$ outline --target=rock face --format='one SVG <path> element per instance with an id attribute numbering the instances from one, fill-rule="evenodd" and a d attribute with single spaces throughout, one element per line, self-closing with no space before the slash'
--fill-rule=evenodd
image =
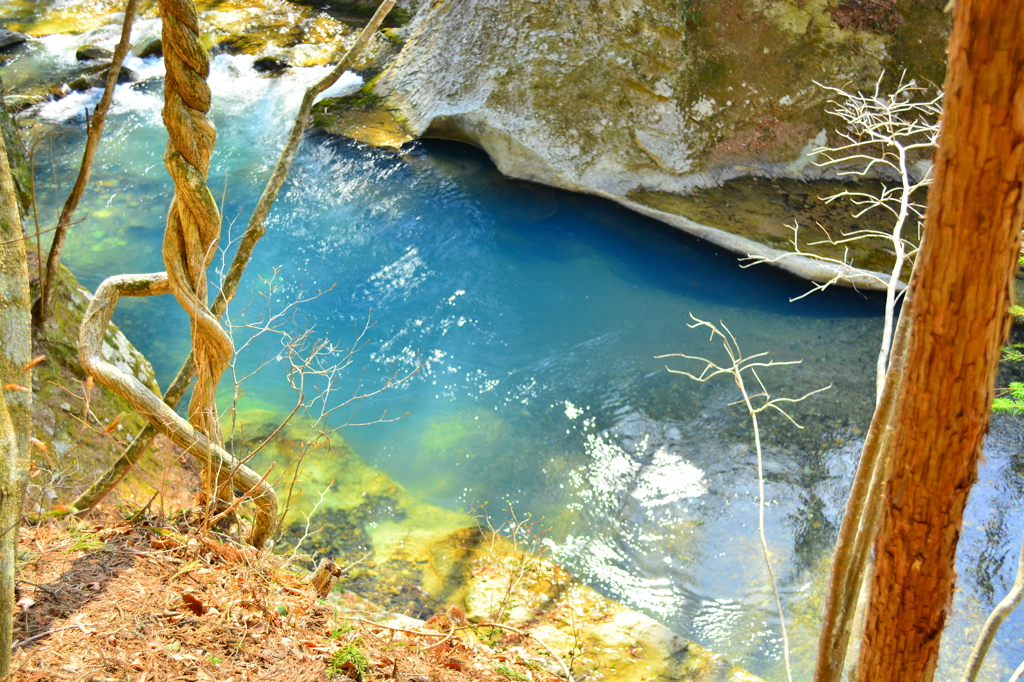
<path id="1" fill-rule="evenodd" d="M 380 79 L 376 91 L 412 134 L 463 140 L 484 148 L 505 175 L 609 197 L 696 233 L 700 225 L 627 198 L 638 190 L 682 195 L 741 176 L 812 178 L 823 174 L 811 161 L 810 150 L 834 138 L 833 122 L 825 112 L 828 94 L 813 83 L 860 88 L 872 85 L 882 71 L 942 83 L 948 22 L 940 0 L 910 0 L 877 21 L 848 16 L 827 0 L 616 0 L 539 3 L 528 0 L 447 0 L 423 6 L 410 25 L 408 44 Z"/>
<path id="2" fill-rule="evenodd" d="M 15 184 L 19 202 L 19 207 L 22 217 L 26 216 L 31 205 L 33 195 L 32 186 L 32 175 L 29 167 L 27 155 L 21 140 L 16 122 L 8 108 L 5 97 L 3 103 L 0 103 L 0 134 L 3 134 L 9 164 Z"/>
<path id="3" fill-rule="evenodd" d="M 92 385 L 81 368 L 78 358 L 78 330 L 92 294 L 78 283 L 69 270 L 60 265 L 56 283 L 54 315 L 45 333 L 34 341 L 33 354 L 46 358 L 35 369 L 33 380 L 33 420 L 38 449 L 32 452 L 37 472 L 30 480 L 25 508 L 32 513 L 51 511 L 57 503 L 69 503 L 124 450 L 132 435 L 146 423 L 125 401 L 104 387 Z M 154 391 L 159 391 L 153 367 L 114 324 L 105 335 L 102 350 L 105 359 L 134 376 Z M 141 464 L 144 475 L 159 480 L 159 464 L 148 455 Z M 36 255 L 30 251 L 28 255 L 30 280 L 34 298 L 38 291 Z M 122 500 L 139 492 L 140 482 L 136 479 L 117 491 Z"/>

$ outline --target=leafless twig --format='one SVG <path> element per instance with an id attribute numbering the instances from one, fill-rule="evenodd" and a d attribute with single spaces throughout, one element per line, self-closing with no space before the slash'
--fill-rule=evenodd
<path id="1" fill-rule="evenodd" d="M 781 601 L 774 570 L 771 563 L 764 527 L 765 499 L 762 450 L 758 418 L 759 414 L 770 409 L 778 412 L 797 428 L 802 428 L 779 403 L 798 403 L 815 394 L 827 390 L 830 386 L 811 391 L 798 398 L 786 398 L 772 397 L 759 376 L 758 369 L 799 364 L 801 361 L 784 361 L 766 360 L 767 352 L 744 357 L 735 338 L 724 323 L 719 322 L 721 329 L 713 323 L 698 319 L 691 313 L 694 324 L 687 324 L 691 328 L 705 328 L 709 330 L 711 339 L 720 341 L 729 359 L 727 364 L 721 365 L 702 357 L 678 353 L 662 355 L 657 358 L 677 357 L 704 363 L 702 371 L 698 374 L 666 367 L 669 372 L 683 375 L 702 383 L 722 375 L 731 376 L 741 394 L 741 399 L 732 404 L 742 403 L 745 407 L 753 425 L 757 466 L 759 496 L 758 515 L 758 530 L 763 556 L 767 569 L 779 617 L 783 644 L 784 664 L 788 681 L 792 682 L 792 673 L 789 656 L 789 643 Z M 760 392 L 752 393 L 748 389 L 744 376 L 747 372 L 753 377 Z"/>

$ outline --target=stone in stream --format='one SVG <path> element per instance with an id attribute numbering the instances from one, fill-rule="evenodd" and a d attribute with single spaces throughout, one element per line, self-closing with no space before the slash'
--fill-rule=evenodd
<path id="1" fill-rule="evenodd" d="M 132 53 L 139 58 L 162 57 L 162 39 L 155 35 L 144 38 L 137 42 L 132 47 Z"/>
<path id="2" fill-rule="evenodd" d="M 16 45 L 24 43 L 28 40 L 28 36 L 19 32 L 0 28 L 0 49 L 4 49 Z"/>
<path id="3" fill-rule="evenodd" d="M 275 57 L 265 56 L 255 60 L 253 64 L 253 68 L 256 72 L 261 73 L 277 74 L 291 68 L 291 65 L 284 61 Z"/>
<path id="4" fill-rule="evenodd" d="M 39 95 L 5 95 L 3 98 L 4 103 L 10 111 L 12 113 L 16 114 L 30 107 L 45 101 L 45 98 Z"/>
<path id="5" fill-rule="evenodd" d="M 75 78 L 68 83 L 68 87 L 72 90 L 77 91 L 83 91 L 93 88 L 104 88 L 110 68 L 110 64 L 102 64 L 87 72 Z M 122 66 L 119 71 L 118 75 L 117 84 L 121 84 L 139 81 L 139 75 L 129 68 Z"/>
<path id="6" fill-rule="evenodd" d="M 112 51 L 94 44 L 88 44 L 79 47 L 76 51 L 76 59 L 79 61 L 108 60 L 112 59 L 113 55 Z"/>

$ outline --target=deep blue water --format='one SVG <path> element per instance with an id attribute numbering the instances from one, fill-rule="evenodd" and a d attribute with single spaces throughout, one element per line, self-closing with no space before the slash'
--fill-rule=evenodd
<path id="1" fill-rule="evenodd" d="M 735 256 L 600 199 L 502 178 L 481 150 L 451 143 L 418 142 L 395 154 L 311 131 L 303 145 L 230 313 L 236 323 L 261 319 L 267 279 L 275 283 L 273 310 L 309 297 L 279 329 L 308 330 L 346 348 L 368 317 L 376 321 L 338 387 L 341 398 L 421 367 L 413 379 L 334 416 L 334 424 L 408 414 L 398 422 L 346 428 L 343 434 L 359 454 L 426 500 L 452 509 L 503 503 L 550 519 L 557 557 L 585 582 L 656 617 L 760 674 L 778 676 L 778 641 L 756 540 L 756 489 L 749 432 L 742 415 L 727 405 L 738 396 L 726 381 L 705 386 L 667 373 L 656 355 L 677 352 L 722 358 L 705 334 L 686 328 L 690 315 L 727 324 L 747 354 L 769 350 L 780 360 L 803 359 L 803 364 L 764 378 L 772 389 L 790 397 L 832 383 L 834 388 L 794 408 L 805 433 L 774 420 L 766 424 L 770 540 L 790 605 L 803 610 L 839 519 L 861 434 L 870 416 L 873 358 L 880 327 L 880 298 L 838 288 L 791 303 L 808 285 L 769 267 L 741 270 Z M 171 186 L 161 161 L 166 137 L 160 126 L 160 82 L 121 89 L 82 212 L 90 217 L 72 233 L 65 262 L 90 288 L 113 273 L 161 271 L 160 242 Z M 274 80 L 255 75 L 249 58 L 221 56 L 214 63 L 215 120 L 220 132 L 209 183 L 218 197 L 224 190 L 225 248 L 241 232 L 282 143 L 308 69 Z M 954 628 L 976 623 L 991 582 L 999 599 L 1021 528 L 1017 421 L 997 420 L 964 537 L 963 581 Z M 123 300 L 115 320 L 154 364 L 165 386 L 188 351 L 187 320 L 170 296 L 157 300 Z M 270 357 L 270 365 L 248 383 L 239 409 L 288 412 L 295 398 L 284 377 L 278 337 L 264 335 L 239 358 L 241 372 Z M 79 130 L 54 139 L 55 174 L 66 192 L 85 136 Z M 49 125 L 74 123 L 96 91 L 47 106 L 32 114 Z M 27 58 L 60 63 L 83 37 L 42 42 Z M 1003 626 L 1006 643 L 997 653 L 1012 670 L 1024 649 L 1013 640 L 1024 635 L 1020 616 Z M 55 205 L 52 183 L 43 180 L 42 205 Z M 141 73 L 159 74 L 158 61 L 132 64 Z M 813 618 L 803 617 L 803 633 L 813 637 Z M 238 345 L 252 333 L 239 328 Z"/>

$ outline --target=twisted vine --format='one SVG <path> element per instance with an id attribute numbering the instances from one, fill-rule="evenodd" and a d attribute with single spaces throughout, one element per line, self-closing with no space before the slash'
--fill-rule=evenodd
<path id="1" fill-rule="evenodd" d="M 166 71 L 163 119 L 169 135 L 165 164 L 174 182 L 175 194 L 169 209 L 163 245 L 163 256 L 172 292 L 190 317 L 192 346 L 195 359 L 197 382 L 188 410 L 189 422 L 212 442 L 219 445 L 223 439 L 216 406 L 216 387 L 232 356 L 233 348 L 230 339 L 208 307 L 207 270 L 215 254 L 219 238 L 221 219 L 215 200 L 206 183 L 210 161 L 216 137 L 216 128 L 206 115 L 211 105 L 211 92 L 206 80 L 209 74 L 209 57 L 199 41 L 199 19 L 193 0 L 159 0 L 163 23 L 162 36 Z M 233 499 L 229 472 L 221 471 L 211 459 L 204 471 L 203 490 L 223 507 Z"/>
<path id="2" fill-rule="evenodd" d="M 99 382 L 123 398 L 160 431 L 203 463 L 203 492 L 214 505 L 211 514 L 221 518 L 237 506 L 232 484 L 253 498 L 257 511 L 248 541 L 261 548 L 276 526 L 277 498 L 271 485 L 225 451 L 216 406 L 216 386 L 233 353 L 232 342 L 208 307 L 206 271 L 216 251 L 220 229 L 220 214 L 206 181 L 216 135 L 215 127 L 206 115 L 210 108 L 209 59 L 198 39 L 198 15 L 192 0 L 160 0 L 166 73 L 164 119 L 170 137 L 164 159 L 176 187 L 169 210 L 163 246 L 166 273 L 116 276 L 101 282 L 79 329 L 79 355 L 83 368 Z M 190 317 L 197 383 L 189 408 L 189 421 L 180 417 L 151 390 L 129 374 L 106 362 L 102 355 L 103 337 L 120 296 L 153 296 L 172 292 Z"/>
<path id="3" fill-rule="evenodd" d="M 384 0 L 351 47 L 339 55 L 338 62 L 326 76 L 307 88 L 295 118 L 286 144 L 271 175 L 243 234 L 231 265 L 224 279 L 221 290 L 210 309 L 218 318 L 225 312 L 228 301 L 232 299 L 256 244 L 266 232 L 265 220 L 285 180 L 308 123 L 313 103 L 317 96 L 335 83 L 353 64 L 395 4 L 396 0 Z M 71 505 L 82 511 L 93 508 L 126 475 L 144 453 L 159 429 L 150 423 L 141 431 L 122 455 L 84 492 Z M 173 408 L 184 394 L 195 371 L 194 358 L 190 355 L 165 393 L 163 401 Z"/>
<path id="4" fill-rule="evenodd" d="M 168 276 L 162 273 L 113 276 L 103 281 L 97 289 L 84 316 L 79 335 L 79 354 L 83 369 L 100 383 L 123 398 L 158 430 L 199 460 L 205 467 L 228 473 L 235 486 L 251 497 L 257 509 L 248 541 L 254 546 L 261 547 L 274 531 L 277 517 L 277 496 L 266 480 L 235 459 L 221 447 L 180 416 L 137 378 L 107 361 L 103 355 L 104 338 L 119 298 L 123 296 L 143 297 L 171 293 L 171 287 Z"/>

